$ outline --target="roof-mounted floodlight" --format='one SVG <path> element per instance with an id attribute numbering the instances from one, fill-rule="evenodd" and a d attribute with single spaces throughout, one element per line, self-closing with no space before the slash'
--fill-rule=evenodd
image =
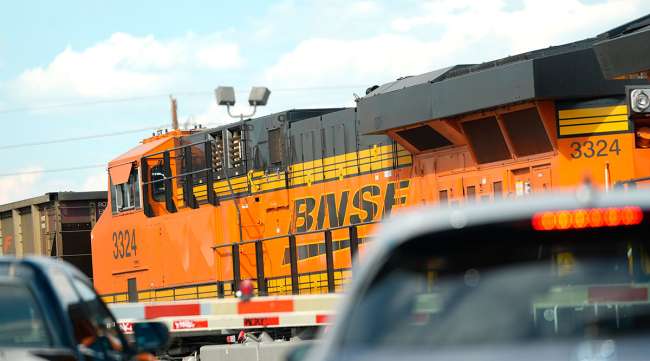
<path id="1" fill-rule="evenodd" d="M 267 102 L 270 95 L 270 90 L 265 87 L 252 87 L 250 93 L 248 102 L 250 106 L 266 106 Z"/>
<path id="2" fill-rule="evenodd" d="M 218 105 L 223 106 L 234 106 L 235 102 L 235 95 L 233 87 L 223 86 L 219 86 L 215 91 L 216 99 Z"/>
<path id="3" fill-rule="evenodd" d="M 249 96 L 249 105 L 253 107 L 252 113 L 235 115 L 231 114 L 230 107 L 235 105 L 235 93 L 233 87 L 227 87 L 219 86 L 215 91 L 216 99 L 218 105 L 227 107 L 228 115 L 234 118 L 239 118 L 243 121 L 244 118 L 252 117 L 256 112 L 257 107 L 266 105 L 271 92 L 267 87 L 252 87 Z"/>

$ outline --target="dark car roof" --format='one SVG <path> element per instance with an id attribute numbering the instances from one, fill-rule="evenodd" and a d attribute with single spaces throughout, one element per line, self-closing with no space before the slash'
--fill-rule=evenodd
<path id="1" fill-rule="evenodd" d="M 71 277 L 73 276 L 83 280 L 89 284 L 91 284 L 87 277 L 83 273 L 73 266 L 66 262 L 55 258 L 41 257 L 30 256 L 21 258 L 19 258 L 8 256 L 0 256 L 0 265 L 19 265 L 42 272 L 45 277 L 48 273 L 47 270 L 54 267 Z"/>
<path id="2" fill-rule="evenodd" d="M 65 349 L 34 349 L 12 348 L 0 349 L 0 361 L 18 361 L 16 360 L 24 361 L 39 361 L 48 360 L 71 361 L 76 360 L 74 354 Z"/>
<path id="3" fill-rule="evenodd" d="M 57 283 L 55 274 L 64 275 L 70 279 L 74 278 L 82 280 L 92 286 L 87 277 L 73 266 L 61 260 L 44 257 L 28 257 L 20 258 L 5 256 L 0 258 L 0 278 L 10 281 L 23 282 L 29 286 L 35 294 L 38 304 L 42 306 L 45 317 L 50 328 L 54 330 L 54 350 L 61 348 L 74 349 L 75 343 L 65 306 L 55 288 Z"/>

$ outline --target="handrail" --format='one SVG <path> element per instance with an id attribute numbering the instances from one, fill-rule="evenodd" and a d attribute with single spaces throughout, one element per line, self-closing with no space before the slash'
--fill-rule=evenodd
<path id="1" fill-rule="evenodd" d="M 291 178 L 296 177 L 304 177 L 306 172 L 320 169 L 324 172 L 337 171 L 336 165 L 346 165 L 345 168 L 360 168 L 361 165 L 373 164 L 373 156 L 365 156 L 363 157 L 357 157 L 354 159 L 359 161 L 366 160 L 371 160 L 368 162 L 362 163 L 358 163 L 358 165 L 347 165 L 351 160 L 340 161 L 325 165 L 306 168 L 298 170 L 290 170 L 287 175 Z M 146 182 L 142 182 L 142 184 L 152 184 L 169 180 L 213 170 L 213 168 L 203 168 L 199 170 L 178 174 L 174 176 L 168 177 Z M 385 152 L 374 158 L 374 162 L 390 160 L 395 158 L 391 152 Z M 194 145 L 208 143 L 209 141 L 199 142 L 175 148 L 169 150 L 177 150 Z M 267 174 L 259 176 L 251 178 L 257 181 L 268 175 Z M 147 160 L 150 156 L 165 153 L 164 152 L 155 153 L 151 155 L 142 158 Z M 326 169 L 332 167 L 334 169 Z"/>
<path id="2" fill-rule="evenodd" d="M 302 162 L 303 168 L 296 170 L 292 165 L 288 165 L 283 172 L 277 172 L 273 175 L 278 177 L 277 181 L 284 180 L 288 186 L 298 184 L 300 178 L 322 175 L 324 179 L 333 179 L 340 176 L 356 174 L 360 173 L 363 166 L 369 167 L 372 172 L 372 165 L 377 162 L 392 161 L 393 168 L 399 167 L 399 157 L 411 155 L 404 149 L 394 151 L 394 149 L 377 151 L 372 148 L 356 150 L 354 159 L 345 159 L 324 164 L 323 160 L 330 157 L 320 158 L 314 161 L 321 161 L 321 166 L 313 164 L 305 168 L 306 162 Z M 234 188 L 240 191 L 247 187 L 250 192 L 252 184 L 269 177 L 268 170 L 260 169 L 251 171 L 264 173 L 248 178 L 245 174 L 241 175 L 246 178 L 245 187 L 236 187 L 230 184 L 231 179 L 229 172 L 235 167 L 225 167 L 220 171 L 216 171 L 212 166 L 211 158 L 205 152 L 205 167 L 201 169 L 188 171 L 172 176 L 170 171 L 163 172 L 163 177 L 155 180 L 142 181 L 143 187 L 150 185 L 168 182 L 181 178 L 189 179 L 196 175 L 203 179 L 203 172 L 206 180 L 213 178 L 213 184 L 208 184 L 208 190 L 216 191 L 214 187 L 214 178 L 210 176 L 218 172 L 225 172 L 226 192 L 231 194 L 223 195 L 221 191 L 217 191 L 211 204 L 218 204 L 218 197 L 237 198 Z M 144 156 L 142 160 L 146 162 L 151 159 L 159 160 L 162 154 L 163 162 L 170 162 L 170 154 L 177 162 L 181 161 L 187 168 L 187 157 L 192 158 L 190 148 L 199 145 L 204 145 L 204 150 L 211 146 L 213 140 L 209 139 L 188 144 L 180 145 L 176 147 Z M 196 194 L 194 190 L 195 185 L 193 181 L 191 186 L 183 186 L 185 191 L 191 190 L 191 194 Z M 335 178 L 326 177 L 326 173 L 342 171 L 342 175 L 337 173 Z M 247 168 L 248 159 L 242 159 L 242 166 Z M 366 156 L 359 156 L 366 151 L 370 151 Z M 216 187 L 221 190 L 224 187 Z"/>
<path id="3" fill-rule="evenodd" d="M 639 182 L 646 181 L 650 181 L 650 177 L 642 177 L 638 178 L 634 178 L 627 180 L 623 181 L 619 181 L 615 183 L 615 187 L 619 185 L 629 184 L 633 184 Z"/>
<path id="4" fill-rule="evenodd" d="M 325 229 L 315 230 L 302 232 L 298 232 L 294 233 L 290 232 L 286 234 L 268 237 L 259 239 L 249 240 L 218 245 L 210 247 L 214 250 L 221 248 L 230 247 L 234 245 L 241 245 L 250 244 L 258 242 L 263 242 L 277 239 L 286 238 L 292 236 L 302 236 L 311 234 L 322 233 L 329 231 L 333 231 L 352 227 L 356 227 L 380 223 L 380 221 L 370 221 L 361 223 L 332 227 Z"/>
<path id="5" fill-rule="evenodd" d="M 157 180 L 145 182 L 142 182 L 142 184 L 151 184 L 161 182 L 166 180 L 170 180 L 178 178 L 203 172 L 210 170 L 212 169 L 210 168 L 205 168 L 200 170 L 188 172 L 169 177 L 165 177 Z"/>
<path id="6" fill-rule="evenodd" d="M 239 286 L 241 279 L 240 266 L 240 246 L 247 244 L 255 244 L 255 250 L 257 285 L 258 295 L 264 295 L 268 294 L 267 279 L 265 276 L 263 242 L 275 239 L 288 238 L 288 242 L 290 273 L 284 277 L 291 277 L 291 291 L 294 295 L 300 293 L 299 270 L 298 265 L 299 257 L 296 236 L 319 233 L 323 233 L 324 235 L 326 266 L 324 270 L 327 275 L 327 287 L 329 292 L 334 292 L 336 288 L 334 269 L 333 243 L 332 232 L 339 229 L 347 228 L 349 233 L 349 249 L 351 260 L 355 260 L 358 255 L 359 239 L 357 231 L 358 226 L 378 223 L 378 221 L 371 221 L 352 225 L 333 227 L 327 229 L 286 234 L 255 240 L 249 240 L 215 246 L 211 248 L 215 250 L 226 247 L 230 247 L 232 261 L 233 279 L 229 281 L 225 280 L 217 281 L 218 297 L 224 297 L 223 286 L 225 282 L 232 282 L 232 288 L 236 290 Z"/>
<path id="7" fill-rule="evenodd" d="M 143 157 L 144 158 L 148 158 L 157 155 L 163 154 L 167 151 L 173 151 L 181 149 L 187 147 L 189 147 L 205 143 L 211 141 L 209 140 L 205 140 L 207 141 L 202 141 L 179 146 L 154 153 L 152 153 L 148 155 Z"/>

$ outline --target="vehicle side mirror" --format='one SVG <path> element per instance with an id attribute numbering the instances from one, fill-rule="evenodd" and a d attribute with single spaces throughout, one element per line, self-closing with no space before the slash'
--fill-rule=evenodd
<path id="1" fill-rule="evenodd" d="M 308 353 L 314 345 L 314 343 L 310 341 L 301 341 L 296 343 L 294 347 L 286 353 L 285 357 L 285 361 L 303 361 Z"/>
<path id="2" fill-rule="evenodd" d="M 147 352 L 154 353 L 163 349 L 166 347 L 169 341 L 169 331 L 166 325 L 160 322 L 142 322 L 142 323 L 133 323 L 133 329 L 135 341 L 135 345 L 138 352 Z"/>

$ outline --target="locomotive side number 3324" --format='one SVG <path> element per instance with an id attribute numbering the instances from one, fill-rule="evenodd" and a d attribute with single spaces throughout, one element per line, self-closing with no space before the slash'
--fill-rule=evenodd
<path id="1" fill-rule="evenodd" d="M 588 140 L 581 143 L 579 142 L 572 142 L 570 145 L 573 151 L 570 155 L 573 159 L 599 157 L 606 157 L 615 154 L 617 157 L 621 151 L 619 146 L 618 139 L 614 139 L 609 142 L 606 140 L 601 139 L 595 142 Z"/>
<path id="2" fill-rule="evenodd" d="M 112 236 L 113 246 L 113 252 L 112 254 L 114 259 L 124 258 L 128 257 L 135 256 L 137 251 L 135 229 L 131 230 L 132 231 L 126 230 L 113 232 Z"/>

